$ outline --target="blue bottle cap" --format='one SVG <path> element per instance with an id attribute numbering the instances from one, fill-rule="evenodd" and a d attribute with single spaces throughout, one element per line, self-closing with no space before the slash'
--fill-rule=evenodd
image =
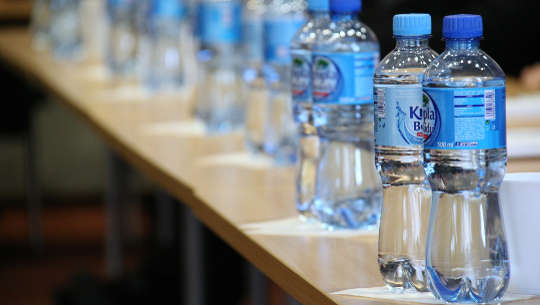
<path id="1" fill-rule="evenodd" d="M 394 35 L 399 36 L 416 36 L 431 35 L 431 16 L 428 14 L 398 14 L 393 17 L 393 31 Z"/>
<path id="2" fill-rule="evenodd" d="M 182 0 L 152 0 L 151 9 L 151 15 L 157 17 L 174 18 L 178 18 L 182 17 L 183 11 L 183 7 Z"/>
<path id="3" fill-rule="evenodd" d="M 362 7 L 362 0 L 330 0 L 329 7 L 330 5 L 330 11 L 334 13 L 353 13 L 360 12 Z"/>
<path id="4" fill-rule="evenodd" d="M 323 12 L 327 12 L 329 9 L 329 0 L 307 0 L 307 10 L 310 11 Z"/>
<path id="5" fill-rule="evenodd" d="M 459 14 L 461 15 L 455 15 L 445 16 L 443 20 L 443 38 L 477 38 L 483 36 L 483 24 L 481 15 Z"/>

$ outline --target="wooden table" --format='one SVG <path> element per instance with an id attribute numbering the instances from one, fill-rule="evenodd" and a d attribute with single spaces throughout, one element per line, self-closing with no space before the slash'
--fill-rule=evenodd
<path id="1" fill-rule="evenodd" d="M 12 67 L 40 85 L 95 129 L 111 147 L 138 169 L 150 177 L 174 196 L 191 207 L 198 218 L 236 250 L 301 303 L 318 305 L 333 304 L 387 304 L 388 301 L 355 297 L 338 296 L 330 293 L 350 288 L 382 286 L 376 260 L 377 252 L 376 235 L 339 236 L 256 235 L 247 233 L 239 226 L 248 223 L 296 216 L 294 201 L 294 181 L 292 168 L 255 168 L 222 164 L 206 165 L 200 162 L 201 157 L 228 152 L 240 152 L 244 150 L 242 135 L 237 134 L 218 136 L 203 136 L 148 132 L 163 123 L 179 124 L 189 119 L 190 99 L 188 94 L 183 98 L 141 98 L 118 89 L 107 80 L 96 75 L 94 66 L 56 62 L 48 54 L 34 52 L 30 46 L 30 37 L 25 29 L 0 30 L 0 57 Z M 515 168 L 540 169 L 540 161 L 535 159 L 518 164 Z M 519 303 L 526 304 L 540 303 L 540 298 Z M 514 168 L 511 161 L 510 169 Z"/>
<path id="2" fill-rule="evenodd" d="M 32 4 L 29 0 L 0 0 L 0 21 L 9 21 L 24 20 L 28 20 L 30 16 Z"/>

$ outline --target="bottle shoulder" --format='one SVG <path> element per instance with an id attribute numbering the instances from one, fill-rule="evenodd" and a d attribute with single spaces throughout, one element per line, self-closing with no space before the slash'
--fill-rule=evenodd
<path id="1" fill-rule="evenodd" d="M 330 21 L 327 29 L 322 31 L 321 34 L 320 42 L 314 45 L 314 50 L 324 52 L 324 51 L 339 52 L 379 52 L 379 45 L 378 40 L 374 32 L 365 24 L 358 20 L 344 20 L 342 21 Z"/>
<path id="2" fill-rule="evenodd" d="M 426 68 L 438 57 L 438 53 L 429 47 L 427 48 L 396 48 L 388 54 L 381 60 L 376 69 L 375 75 L 401 74 L 423 74 Z"/>
<path id="3" fill-rule="evenodd" d="M 486 53 L 482 49 L 451 50 L 446 50 L 429 65 L 424 74 L 424 84 L 441 82 L 462 83 L 467 83 L 467 86 L 474 86 L 482 84 L 474 84 L 479 82 L 483 83 L 487 80 L 494 79 L 498 79 L 504 81 L 505 75 L 500 66 Z"/>
<path id="4" fill-rule="evenodd" d="M 291 49 L 310 49 L 316 43 L 322 42 L 323 37 L 323 33 L 327 28 L 330 21 L 328 18 L 318 18 L 316 19 L 309 19 L 297 32 L 291 41 Z"/>

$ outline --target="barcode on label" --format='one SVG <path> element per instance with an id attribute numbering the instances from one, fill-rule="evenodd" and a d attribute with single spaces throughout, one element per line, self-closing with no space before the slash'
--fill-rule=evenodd
<path id="1" fill-rule="evenodd" d="M 384 118 L 386 115 L 386 105 L 385 92 L 384 88 L 377 88 L 374 93 L 375 97 L 374 98 L 377 115 L 378 118 Z"/>
<path id="2" fill-rule="evenodd" d="M 485 90 L 484 93 L 484 98 L 485 116 L 485 120 L 495 120 L 496 118 L 495 96 L 495 90 Z"/>

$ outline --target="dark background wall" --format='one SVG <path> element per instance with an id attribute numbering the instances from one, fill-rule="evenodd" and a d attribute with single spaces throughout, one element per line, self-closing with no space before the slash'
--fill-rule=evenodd
<path id="1" fill-rule="evenodd" d="M 484 20 L 484 40 L 481 46 L 487 53 L 497 61 L 508 75 L 518 76 L 523 67 L 540 61 L 540 53 L 537 46 L 540 35 L 540 0 L 516 0 L 512 1 L 494 0 L 474 0 L 470 1 L 462 0 L 448 1 L 426 0 L 365 0 L 361 19 L 375 31 L 381 44 L 381 54 L 385 56 L 395 45 L 392 39 L 392 15 L 400 13 L 428 13 L 432 15 L 433 33 L 431 44 L 436 51 L 441 52 L 445 49 L 441 34 L 442 26 L 442 20 L 445 15 L 465 13 L 482 15 Z"/>

